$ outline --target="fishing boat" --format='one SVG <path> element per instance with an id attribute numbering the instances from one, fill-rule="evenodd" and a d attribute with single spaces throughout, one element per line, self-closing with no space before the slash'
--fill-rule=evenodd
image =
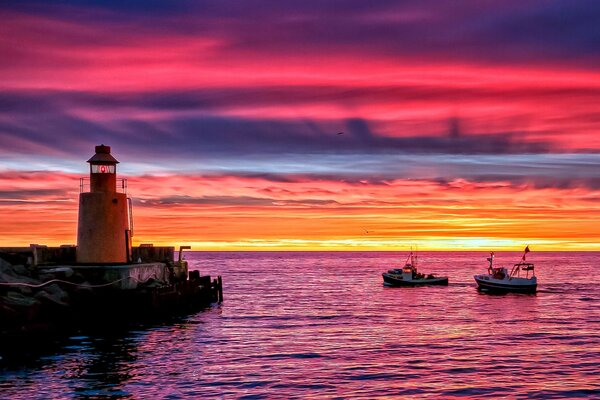
<path id="1" fill-rule="evenodd" d="M 534 264 L 526 262 L 526 254 L 530 251 L 528 245 L 520 262 L 513 265 L 510 271 L 504 267 L 495 268 L 493 265 L 494 253 L 492 252 L 487 260 L 489 261 L 488 274 L 475 275 L 474 278 L 478 285 L 478 290 L 502 292 L 535 293 L 537 289 L 537 280 L 535 273 Z"/>
<path id="2" fill-rule="evenodd" d="M 412 250 L 407 259 L 403 268 L 399 269 L 391 269 L 386 272 L 382 273 L 384 285 L 391 286 L 410 286 L 433 285 L 448 285 L 448 277 L 438 277 L 432 274 L 423 274 L 418 272 L 417 267 L 417 256 L 413 255 Z"/>

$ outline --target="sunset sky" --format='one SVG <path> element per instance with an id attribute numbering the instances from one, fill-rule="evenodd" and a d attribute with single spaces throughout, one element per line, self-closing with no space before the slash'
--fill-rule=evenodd
<path id="1" fill-rule="evenodd" d="M 111 147 L 134 200 L 135 242 L 162 245 L 192 244 L 194 250 L 405 250 L 413 243 L 424 249 L 520 250 L 528 243 L 533 250 L 600 250 L 600 2 L 594 0 L 332 1 L 63 1 L 8 1 L 0 3 L 0 246 L 75 243 L 80 178 L 88 173 L 87 161 L 101 142 Z"/>

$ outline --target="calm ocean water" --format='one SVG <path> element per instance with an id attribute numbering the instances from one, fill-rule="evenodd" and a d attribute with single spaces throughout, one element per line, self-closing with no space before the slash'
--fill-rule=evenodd
<path id="1" fill-rule="evenodd" d="M 422 398 L 600 398 L 600 294 L 599 283 L 600 253 L 530 253 L 527 258 L 536 264 L 539 287 L 537 295 L 490 295 L 477 293 L 472 275 L 486 271 L 486 253 L 433 252 L 420 254 L 420 270 L 450 275 L 449 287 L 391 288 L 382 286 L 381 272 L 403 263 L 407 253 L 304 253 L 280 252 L 272 253 L 188 253 L 191 268 L 207 274 L 224 276 L 224 304 L 168 323 L 109 333 L 80 333 L 59 342 L 55 348 L 17 360 L 0 360 L 0 397 L 9 399 L 110 397 L 115 398 L 389 398 L 407 397 Z M 521 253 L 496 253 L 496 265 L 508 265 L 519 260 Z"/>

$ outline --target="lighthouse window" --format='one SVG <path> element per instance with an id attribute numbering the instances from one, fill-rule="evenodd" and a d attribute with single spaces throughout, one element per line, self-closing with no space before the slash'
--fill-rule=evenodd
<path id="1" fill-rule="evenodd" d="M 94 173 L 115 173 L 115 165 L 99 165 L 93 164 L 95 165 L 91 165 L 91 172 Z"/>

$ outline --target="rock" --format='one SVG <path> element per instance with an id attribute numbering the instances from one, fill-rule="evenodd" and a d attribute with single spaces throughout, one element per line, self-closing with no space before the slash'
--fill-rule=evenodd
<path id="1" fill-rule="evenodd" d="M 12 271 L 13 271 L 15 275 L 22 276 L 28 276 L 29 274 L 29 272 L 27 268 L 23 265 L 13 265 L 12 267 Z"/>
<path id="2" fill-rule="evenodd" d="M 52 284 L 45 287 L 43 291 L 39 292 L 35 297 L 42 293 L 46 292 L 51 298 L 57 302 L 68 303 L 69 301 L 69 294 L 64 290 L 57 284 Z"/>
<path id="3" fill-rule="evenodd" d="M 0 258 L 0 273 L 2 273 L 14 276 L 30 276 L 28 269 L 23 265 L 14 265 Z"/>
<path id="4" fill-rule="evenodd" d="M 68 267 L 58 267 L 56 268 L 44 269 L 40 271 L 44 277 L 48 277 L 49 276 L 53 277 L 53 279 L 66 279 L 71 277 L 74 275 L 74 271 L 72 268 Z"/>
<path id="5" fill-rule="evenodd" d="M 76 286 L 74 287 L 73 291 L 79 293 L 88 293 L 92 294 L 94 293 L 94 289 L 91 285 L 91 283 L 87 281 L 83 281 Z"/>
<path id="6" fill-rule="evenodd" d="M 3 272 L 7 269 L 12 269 L 12 265 L 6 261 L 2 258 L 0 258 L 0 272 Z"/>
<path id="7" fill-rule="evenodd" d="M 71 282 L 75 282 L 76 283 L 89 285 L 89 282 L 86 282 L 86 280 L 85 276 L 80 273 L 74 273 L 74 274 L 70 279 Z"/>
<path id="8" fill-rule="evenodd" d="M 63 273 L 66 278 L 69 278 L 73 276 L 74 275 L 74 271 L 72 268 L 68 267 L 62 267 L 61 269 L 60 267 L 60 272 Z"/>
<path id="9" fill-rule="evenodd" d="M 143 286 L 145 288 L 154 288 L 161 287 L 165 286 L 165 283 L 152 279 L 151 279 L 144 283 Z"/>
<path id="10" fill-rule="evenodd" d="M 52 294 L 46 291 L 40 291 L 34 296 L 36 300 L 40 301 L 51 306 L 69 307 L 68 299 L 69 301 L 68 295 L 66 298 Z"/>
<path id="11" fill-rule="evenodd" d="M 42 283 L 30 277 L 23 275 L 17 275 L 10 271 L 6 270 L 5 272 L 0 272 L 0 282 L 21 283 L 32 285 L 38 285 Z"/>
<path id="12" fill-rule="evenodd" d="M 15 325 L 27 324 L 38 319 L 40 315 L 41 302 L 30 296 L 27 296 L 15 291 L 10 291 L 0 298 L 0 309 L 2 314 L 7 317 L 7 320 L 2 323 L 0 327 L 10 329 L 10 325 Z"/>
<path id="13" fill-rule="evenodd" d="M 17 286 L 13 288 L 17 290 L 22 294 L 28 296 L 32 296 L 33 294 L 33 289 L 27 286 Z"/>
<path id="14" fill-rule="evenodd" d="M 37 279 L 41 282 L 47 282 L 56 279 L 55 275 L 51 274 L 43 273 L 41 273 L 37 275 Z"/>
<path id="15" fill-rule="evenodd" d="M 94 289 L 88 286 L 90 283 L 84 280 L 80 285 L 73 288 L 71 299 L 72 299 L 73 306 L 77 307 L 76 306 L 82 303 L 86 303 L 92 300 L 97 294 Z"/>
<path id="16" fill-rule="evenodd" d="M 9 306 L 24 307 L 29 307 L 41 304 L 40 302 L 33 297 L 27 296 L 15 291 L 10 291 L 2 298 L 4 303 Z"/>

